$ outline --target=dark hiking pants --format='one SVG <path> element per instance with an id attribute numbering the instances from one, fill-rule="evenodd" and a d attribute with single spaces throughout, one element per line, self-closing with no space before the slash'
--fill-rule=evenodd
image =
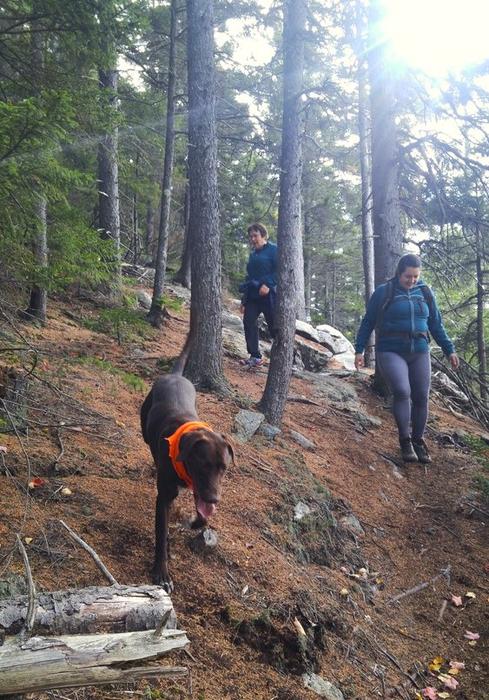
<path id="1" fill-rule="evenodd" d="M 244 328 L 247 350 L 251 357 L 260 358 L 259 339 L 257 320 L 260 314 L 263 313 L 271 336 L 274 337 L 275 322 L 274 318 L 275 304 L 275 295 L 271 290 L 268 295 L 259 298 L 259 299 L 247 301 L 245 304 L 245 309 L 243 319 Z"/>
<path id="2" fill-rule="evenodd" d="M 379 368 L 390 387 L 393 394 L 393 413 L 398 428 L 400 440 L 411 436 L 414 441 L 422 440 L 428 416 L 428 406 L 431 372 L 431 361 L 429 352 L 403 354 L 403 355 L 393 352 L 377 352 L 377 360 Z"/>

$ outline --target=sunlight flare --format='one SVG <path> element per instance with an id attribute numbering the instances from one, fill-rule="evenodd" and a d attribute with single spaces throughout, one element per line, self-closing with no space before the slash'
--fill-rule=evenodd
<path id="1" fill-rule="evenodd" d="M 383 33 L 391 43 L 394 54 L 398 60 L 433 75 L 443 75 L 478 63 L 489 57 L 489 46 L 487 40 L 487 28 L 489 24 L 489 2 L 484 0 L 412 0 L 408 3 L 398 0 L 384 0 L 385 10 L 385 18 L 383 24 Z"/>

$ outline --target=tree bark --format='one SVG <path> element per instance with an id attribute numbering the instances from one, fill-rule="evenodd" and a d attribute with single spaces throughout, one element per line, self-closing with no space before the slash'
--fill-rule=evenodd
<path id="1" fill-rule="evenodd" d="M 304 217 L 304 243 L 303 247 L 304 267 L 304 290 L 305 312 L 305 320 L 309 323 L 311 319 L 312 295 L 312 253 L 311 230 L 309 222 L 309 217 L 306 213 Z"/>
<path id="2" fill-rule="evenodd" d="M 161 619 L 168 615 L 165 627 L 170 630 L 176 627 L 176 616 L 169 596 L 160 586 L 129 586 L 116 585 L 103 587 L 93 587 L 44 593 L 38 595 L 33 631 L 37 635 L 94 633 L 102 630 L 121 631 L 137 631 L 155 628 Z M 22 628 L 25 622 L 28 604 L 28 596 L 19 596 L 15 598 L 0 600 L 0 626 L 7 635 L 17 634 Z"/>
<path id="3" fill-rule="evenodd" d="M 160 211 L 159 231 L 157 249 L 154 284 L 151 307 L 148 314 L 148 320 L 156 327 L 161 326 L 163 321 L 162 304 L 164 284 L 166 272 L 170 214 L 175 136 L 174 122 L 175 112 L 175 90 L 176 76 L 175 72 L 176 60 L 177 14 L 176 0 L 172 0 L 171 7 L 169 55 L 168 74 L 165 148 Z"/>
<path id="4" fill-rule="evenodd" d="M 153 242 L 154 238 L 155 218 L 155 213 L 153 205 L 151 201 L 148 201 L 146 207 L 145 235 L 145 253 L 153 262 Z"/>
<path id="5" fill-rule="evenodd" d="M 478 359 L 478 369 L 480 385 L 480 395 L 481 399 L 485 404 L 487 401 L 487 375 L 486 377 L 487 368 L 484 325 L 484 303 L 485 297 L 484 288 L 483 265 L 483 242 L 479 224 L 477 221 L 475 225 L 476 241 L 476 263 L 477 285 L 477 337 Z"/>
<path id="6" fill-rule="evenodd" d="M 358 8 L 357 23 L 358 99 L 358 119 L 362 206 L 361 210 L 362 232 L 362 255 L 364 276 L 365 306 L 366 306 L 375 288 L 374 236 L 372 218 L 372 200 L 371 169 L 369 149 L 369 119 L 368 100 L 366 87 L 367 81 L 367 71 L 364 56 L 364 23 L 360 8 Z M 375 338 L 373 333 L 367 345 L 365 352 L 365 366 L 370 367 L 374 360 L 374 352 Z"/>
<path id="7" fill-rule="evenodd" d="M 47 200 L 38 183 L 32 182 L 32 189 L 34 198 L 33 211 L 33 250 L 37 276 L 44 280 L 31 285 L 29 304 L 22 316 L 30 321 L 36 320 L 45 323 L 47 311 L 47 291 L 45 286 L 48 266 L 47 213 Z M 39 22 L 34 20 L 31 35 L 32 78 L 37 90 L 40 91 L 44 82 L 44 61 L 42 32 L 37 31 Z M 36 0 L 32 7 L 34 16 L 42 9 L 37 7 Z"/>
<path id="8" fill-rule="evenodd" d="M 191 256 L 192 247 L 189 232 L 190 202 L 190 195 L 188 183 L 185 189 L 184 206 L 184 239 L 180 267 L 174 277 L 174 281 L 189 289 L 191 288 Z"/>
<path id="9" fill-rule="evenodd" d="M 41 193 L 35 193 L 34 223 L 33 244 L 34 257 L 36 264 L 37 273 L 41 275 L 46 275 L 48 266 L 47 216 L 47 201 L 45 196 Z M 27 320 L 37 320 L 45 324 L 47 312 L 47 291 L 43 283 L 39 282 L 32 285 L 30 293 L 30 297 L 29 304 L 23 315 Z"/>
<path id="10" fill-rule="evenodd" d="M 108 292 L 116 299 L 120 296 L 122 283 L 121 268 L 120 237 L 120 219 L 118 173 L 118 130 L 116 126 L 112 126 L 103 134 L 99 143 L 98 152 L 99 220 L 100 233 L 102 238 L 111 240 L 114 246 L 113 275 Z M 106 70 L 101 68 L 99 72 L 99 84 L 102 95 L 107 101 L 109 112 L 115 119 L 117 111 L 117 98 L 118 72 L 114 67 Z"/>
<path id="11" fill-rule="evenodd" d="M 393 74 L 385 54 L 386 50 L 385 42 L 380 35 L 379 28 L 382 12 L 380 0 L 374 0 L 370 6 L 368 64 L 369 68 L 371 117 L 372 149 L 372 175 L 373 219 L 375 258 L 375 286 L 383 283 L 393 275 L 403 247 L 403 237 L 400 218 L 398 171 L 398 141 L 395 121 L 396 111 L 395 86 Z"/>
<path id="12" fill-rule="evenodd" d="M 283 114 L 281 160 L 279 213 L 277 238 L 278 248 L 278 281 L 276 323 L 276 337 L 272 347 L 270 368 L 261 404 L 262 409 L 271 424 L 278 425 L 281 421 L 285 407 L 292 370 L 295 328 L 298 293 L 302 271 L 301 204 L 302 148 L 301 139 L 303 73 L 304 65 L 304 40 L 306 9 L 304 0 L 287 0 L 284 4 L 284 24 L 283 37 L 284 57 Z"/>
<path id="13" fill-rule="evenodd" d="M 93 635 L 66 635 L 54 637 L 32 637 L 22 644 L 15 638 L 6 639 L 0 650 L 0 695 L 9 695 L 17 693 L 39 692 L 47 689 L 98 685 L 131 680 L 150 675 L 186 675 L 186 668 L 170 669 L 149 667 L 145 668 L 131 668 L 126 665 L 139 661 L 157 659 L 173 650 L 185 647 L 189 641 L 184 632 L 179 630 L 163 630 L 159 633 L 148 631 Z"/>
<path id="14" fill-rule="evenodd" d="M 188 378 L 201 387 L 225 392 L 227 386 L 222 371 L 222 311 L 221 288 L 221 254 L 218 205 L 217 174 L 217 146 L 215 112 L 215 79 L 213 25 L 213 0 L 187 0 L 187 46 L 188 70 L 190 211 L 189 234 L 192 246 L 191 281 L 192 285 L 190 330 L 191 338 L 191 349 L 187 369 Z"/>

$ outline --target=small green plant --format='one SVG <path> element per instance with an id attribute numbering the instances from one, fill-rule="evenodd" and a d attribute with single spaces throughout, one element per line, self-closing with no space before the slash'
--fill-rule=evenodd
<path id="1" fill-rule="evenodd" d="M 477 461 L 482 466 L 482 473 L 477 474 L 474 479 L 475 484 L 479 490 L 484 500 L 489 504 L 489 446 L 481 437 L 473 435 L 464 435 L 464 441 L 470 449 Z"/>
<path id="2" fill-rule="evenodd" d="M 164 294 L 161 301 L 162 307 L 172 310 L 176 312 L 180 311 L 183 307 L 184 303 L 184 300 L 180 298 L 171 296 Z"/>
<path id="3" fill-rule="evenodd" d="M 114 376 L 117 376 L 122 382 L 135 391 L 142 392 L 146 391 L 146 384 L 140 377 L 132 373 L 127 372 L 116 367 L 109 361 L 97 358 L 91 356 L 83 355 L 74 360 L 73 361 L 79 364 L 92 366 L 103 370 Z"/>
<path id="4" fill-rule="evenodd" d="M 153 328 L 147 323 L 141 311 L 135 309 L 123 307 L 102 310 L 97 317 L 84 319 L 83 325 L 90 330 L 109 335 L 117 339 L 119 343 L 126 342 L 136 341 L 142 338 L 149 338 L 153 336 L 155 332 Z"/>

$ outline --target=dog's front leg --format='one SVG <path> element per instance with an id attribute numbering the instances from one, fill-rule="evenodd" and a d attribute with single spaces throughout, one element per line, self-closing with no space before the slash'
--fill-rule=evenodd
<path id="1" fill-rule="evenodd" d="M 155 523 L 155 545 L 154 562 L 152 574 L 152 580 L 154 584 L 163 586 L 169 594 L 173 589 L 173 583 L 170 577 L 168 567 L 168 548 L 169 516 L 170 502 L 158 493 L 156 502 Z"/>

